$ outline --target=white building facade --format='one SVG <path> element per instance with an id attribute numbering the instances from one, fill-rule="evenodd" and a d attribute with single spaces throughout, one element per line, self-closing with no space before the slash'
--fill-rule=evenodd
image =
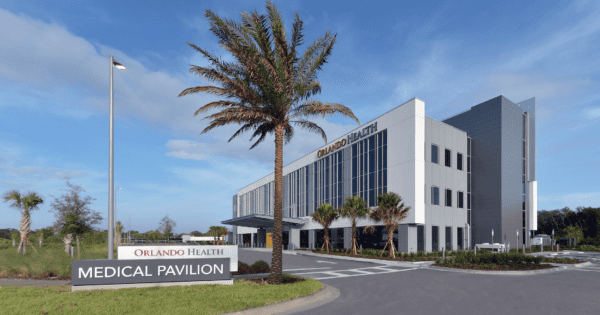
<path id="1" fill-rule="evenodd" d="M 478 195 L 474 185 L 485 178 L 483 169 L 475 176 L 477 162 L 473 158 L 473 147 L 480 139 L 473 139 L 466 130 L 425 116 L 425 104 L 422 100 L 414 98 L 343 136 L 283 167 L 283 243 L 285 248 L 308 248 L 321 247 L 323 240 L 323 228 L 309 216 L 325 201 L 339 209 L 348 197 L 355 195 L 362 197 L 371 209 L 377 208 L 377 195 L 388 192 L 398 193 L 406 207 L 410 207 L 407 218 L 403 220 L 394 235 L 394 241 L 399 251 L 406 252 L 466 249 L 474 247 L 473 228 L 481 239 L 484 234 L 473 221 L 478 206 L 484 209 L 488 194 L 497 194 L 504 199 L 501 182 L 496 185 L 496 192 L 487 185 L 483 195 Z M 232 218 L 221 223 L 233 225 L 233 243 L 269 248 L 273 222 L 274 194 L 274 175 L 273 173 L 239 190 L 233 198 Z M 521 211 L 520 200 L 526 196 L 525 177 L 523 177 L 523 194 L 519 193 L 519 209 L 504 211 L 502 205 L 480 212 L 489 213 L 491 226 L 499 225 L 496 230 L 501 236 L 503 226 L 520 225 L 520 215 L 523 211 L 523 228 L 535 215 L 536 182 L 527 184 L 535 192 Z M 357 225 L 359 244 L 366 248 L 383 248 L 388 236 L 381 224 L 368 219 L 359 219 Z M 351 221 L 341 217 L 330 226 L 332 247 L 348 248 L 351 236 Z M 481 110 L 483 105 L 502 108 L 513 103 L 501 96 L 471 108 Z M 362 233 L 362 226 L 373 225 L 378 227 L 373 235 Z M 455 124 L 466 123 L 472 115 L 457 121 L 454 116 Z M 526 145 L 519 142 L 518 146 L 526 151 Z M 527 126 L 525 119 L 521 119 L 523 127 Z M 498 168 L 488 171 L 501 172 Z M 485 218 L 479 217 L 480 221 L 485 222 Z M 507 179 L 500 175 L 501 181 Z"/>

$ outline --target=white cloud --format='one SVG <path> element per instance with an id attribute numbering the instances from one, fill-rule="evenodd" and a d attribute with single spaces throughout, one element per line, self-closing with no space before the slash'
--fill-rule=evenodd
<path id="1" fill-rule="evenodd" d="M 589 119 L 593 119 L 600 118 L 600 107 L 597 108 L 589 109 L 586 110 L 586 117 Z"/>

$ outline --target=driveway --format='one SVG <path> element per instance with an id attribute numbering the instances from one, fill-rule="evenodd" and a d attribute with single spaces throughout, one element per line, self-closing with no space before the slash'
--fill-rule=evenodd
<path id="1" fill-rule="evenodd" d="M 318 257 L 283 254 L 283 272 L 311 277 L 340 290 L 340 296 L 333 301 L 315 309 L 297 313 L 302 314 L 475 314 L 583 314 L 596 315 L 600 313 L 600 265 L 596 264 L 583 268 L 556 273 L 516 276 L 470 274 L 442 271 L 424 268 L 405 268 L 385 266 L 374 263 L 351 262 Z M 239 249 L 239 259 L 244 262 L 251 262 L 261 259 L 270 263 L 271 253 Z M 297 270 L 292 269 L 325 268 L 329 269 Z M 357 270 L 372 272 L 359 275 Z M 589 258 L 595 258 L 596 253 L 590 253 Z M 324 261 L 336 262 L 329 265 Z"/>

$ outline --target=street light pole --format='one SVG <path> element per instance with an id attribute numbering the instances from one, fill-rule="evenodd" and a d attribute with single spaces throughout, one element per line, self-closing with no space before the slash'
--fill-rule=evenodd
<path id="1" fill-rule="evenodd" d="M 114 60 L 113 56 L 110 56 L 109 85 L 109 182 L 108 219 L 108 259 L 110 260 L 114 259 L 114 233 L 113 229 L 114 219 L 113 215 L 114 207 L 114 132 L 113 113 L 114 109 L 113 94 L 113 67 L 115 66 L 120 70 L 127 70 L 124 66 Z"/>
<path id="2" fill-rule="evenodd" d="M 117 209 L 117 189 L 119 190 L 122 188 L 118 187 L 115 187 L 114 198 L 114 214 L 113 218 L 114 228 L 115 234 L 117 230 Z M 121 237 L 120 235 L 120 237 L 119 240 Z"/>

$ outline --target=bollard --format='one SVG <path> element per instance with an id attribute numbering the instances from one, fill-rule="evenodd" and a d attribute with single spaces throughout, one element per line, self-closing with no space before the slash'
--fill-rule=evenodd
<path id="1" fill-rule="evenodd" d="M 442 259 L 445 260 L 445 249 L 446 248 L 442 247 L 442 252 L 443 256 Z"/>
<path id="2" fill-rule="evenodd" d="M 477 248 L 475 245 L 474 251 L 474 255 L 476 255 Z"/>
<path id="3" fill-rule="evenodd" d="M 282 251 L 286 250 L 285 249 L 284 245 L 282 243 Z"/>

